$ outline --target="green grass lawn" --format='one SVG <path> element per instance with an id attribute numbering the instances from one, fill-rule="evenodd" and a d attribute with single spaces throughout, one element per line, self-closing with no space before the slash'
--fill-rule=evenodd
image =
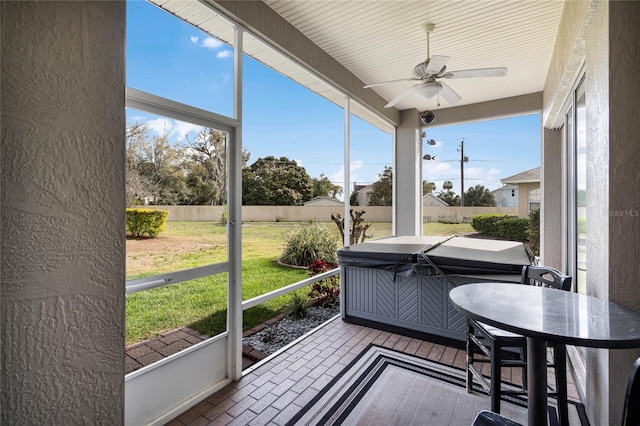
<path id="1" fill-rule="evenodd" d="M 227 277 L 225 273 L 212 276 L 127 295 L 126 312 L 126 343 L 130 344 L 156 336 L 163 332 L 185 325 L 209 335 L 216 335 L 226 329 Z M 158 238 L 127 240 L 127 279 L 148 276 L 225 261 L 227 248 L 225 228 L 214 223 L 198 222 L 168 222 L 166 229 Z M 307 278 L 307 270 L 282 267 L 275 263 L 286 244 L 287 235 L 297 226 L 304 226 L 304 223 L 250 223 L 243 225 L 243 260 L 242 267 L 243 301 Z M 248 329 L 282 312 L 291 295 L 285 295 L 248 310 L 243 313 L 244 329 Z M 451 235 L 472 232 L 471 224 L 451 224 L 429 223 L 424 225 L 424 235 Z M 391 223 L 374 223 L 370 231 L 377 238 L 391 235 Z M 336 225 L 331 222 L 323 224 L 338 237 Z M 302 289 L 297 292 L 308 293 L 309 289 Z"/>

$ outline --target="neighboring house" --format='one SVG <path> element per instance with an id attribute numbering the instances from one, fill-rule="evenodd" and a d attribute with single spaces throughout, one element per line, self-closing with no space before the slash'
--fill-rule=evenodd
<path id="1" fill-rule="evenodd" d="M 501 207 L 517 207 L 519 204 L 519 186 L 511 184 L 508 184 L 492 191 L 492 193 L 496 202 L 496 206 Z"/>
<path id="2" fill-rule="evenodd" d="M 370 195 L 373 191 L 373 185 L 360 185 L 354 184 L 354 189 L 357 194 L 356 198 L 359 206 L 369 206 Z"/>
<path id="3" fill-rule="evenodd" d="M 532 209 L 539 208 L 541 203 L 540 176 L 540 166 L 500 180 L 504 185 L 513 185 L 518 187 L 518 213 L 520 217 L 527 217 Z"/>
<path id="4" fill-rule="evenodd" d="M 318 196 L 308 201 L 303 203 L 304 206 L 343 206 L 344 204 L 343 202 L 333 197 L 325 196 Z"/>
<path id="5" fill-rule="evenodd" d="M 449 207 L 449 205 L 444 201 L 437 197 L 431 193 L 430 193 L 423 196 L 423 207 Z"/>

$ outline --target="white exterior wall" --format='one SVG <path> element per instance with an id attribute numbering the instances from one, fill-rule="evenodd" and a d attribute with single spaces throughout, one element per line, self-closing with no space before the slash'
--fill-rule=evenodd
<path id="1" fill-rule="evenodd" d="M 2 145 L 1 334 L 1 423 L 16 425 L 39 424 L 71 425 L 78 424 L 122 424 L 124 416 L 124 284 L 125 277 L 124 198 L 124 78 L 125 2 L 2 2 L 0 6 L 2 41 Z"/>
<path id="2" fill-rule="evenodd" d="M 637 66 L 637 55 L 640 39 L 636 26 L 640 19 L 640 2 L 595 0 L 590 2 L 566 2 L 544 93 L 545 97 L 544 124 L 547 129 L 559 126 L 562 121 L 564 104 L 579 74 L 581 64 L 585 63 L 585 85 L 587 117 L 587 293 L 597 297 L 607 299 L 640 312 L 640 294 L 637 290 L 637 278 L 640 274 L 640 268 L 636 260 L 639 253 L 640 218 L 632 215 L 617 216 L 616 212 L 640 210 L 637 205 L 640 199 L 640 177 L 637 172 L 640 155 L 637 139 L 640 129 L 640 124 L 634 116 L 640 107 L 640 100 L 636 94 L 640 77 L 640 70 Z M 620 424 L 625 388 L 630 368 L 640 350 L 605 350 L 587 349 L 585 362 L 587 374 L 583 392 L 586 397 L 585 405 L 591 424 L 611 425 Z M 545 130 L 545 143 L 543 151 L 549 153 L 557 149 L 558 137 Z M 547 209 L 544 220 L 545 228 L 556 218 Z M 557 164 L 550 164 L 543 177 L 557 173 Z M 543 247 L 548 251 L 551 245 L 546 240 Z"/>

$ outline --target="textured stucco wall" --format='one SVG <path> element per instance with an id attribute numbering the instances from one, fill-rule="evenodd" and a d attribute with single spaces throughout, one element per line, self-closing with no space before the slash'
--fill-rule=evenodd
<path id="1" fill-rule="evenodd" d="M 633 212 L 640 209 L 640 178 L 637 172 L 640 155 L 638 140 L 640 124 L 634 116 L 640 107 L 639 89 L 640 71 L 638 67 L 640 44 L 637 25 L 640 20 L 640 2 L 592 0 L 588 2 L 566 2 L 545 89 L 544 127 L 552 127 L 562 121 L 563 105 L 578 77 L 580 66 L 584 63 L 587 119 L 587 290 L 590 295 L 608 299 L 635 310 L 640 310 L 640 294 L 637 290 L 637 278 L 640 272 L 636 262 L 639 253 L 640 219 Z M 586 378 L 585 403 L 591 424 L 619 424 L 626 382 L 633 360 L 640 354 L 638 350 L 616 350 L 612 351 L 587 349 L 585 353 Z"/>
<path id="2" fill-rule="evenodd" d="M 608 9 L 608 2 L 604 1 L 598 7 L 587 35 L 585 64 L 586 134 L 587 161 L 587 293 L 600 298 L 608 298 L 611 285 L 617 285 L 609 280 L 610 241 L 609 222 L 607 212 L 609 208 L 609 192 L 610 186 L 609 173 L 610 161 L 600 161 L 609 158 L 609 110 L 611 101 L 609 95 L 610 80 L 609 69 L 609 31 L 610 25 Z M 586 374 L 586 407 L 590 422 L 594 424 L 620 424 L 619 420 L 615 422 L 609 422 L 616 414 L 611 405 L 611 401 L 623 397 L 624 387 L 619 385 L 625 380 L 611 386 L 610 370 L 617 367 L 611 365 L 610 352 L 606 351 L 587 350 L 585 358 Z"/>
<path id="3" fill-rule="evenodd" d="M 563 109 L 584 63 L 585 53 L 586 34 L 590 27 L 593 16 L 601 0 L 590 0 L 588 1 L 565 1 L 561 18 L 543 94 L 543 102 L 544 106 L 543 119 L 544 126 L 548 128 L 555 128 L 562 124 L 564 113 Z"/>
<path id="4" fill-rule="evenodd" d="M 594 202 L 588 201 L 587 223 L 589 236 L 593 228 L 598 230 L 608 223 L 608 239 L 604 239 L 604 232 L 596 231 L 599 238 L 588 246 L 588 287 L 596 287 L 612 301 L 636 311 L 640 311 L 640 293 L 638 289 L 640 246 L 640 175 L 637 168 L 640 163 L 640 123 L 636 115 L 640 109 L 640 38 L 638 27 L 640 20 L 640 1 L 608 1 L 597 15 L 598 23 L 608 15 L 608 28 L 602 23 L 603 32 L 608 31 L 608 37 L 600 37 L 598 32 L 590 33 L 587 42 L 587 55 L 588 71 L 600 81 L 594 81 L 595 90 L 590 91 L 592 80 L 587 81 L 587 112 L 588 132 L 591 143 L 588 152 L 588 178 L 594 177 Z M 609 424 L 620 424 L 624 397 L 620 384 L 625 383 L 634 360 L 640 354 L 640 350 L 609 352 L 608 376 L 610 393 L 602 395 L 603 400 L 609 400 Z M 608 252 L 606 266 L 592 276 L 590 263 L 592 251 L 598 253 Z M 605 65 L 601 65 L 597 59 L 602 57 L 603 51 L 609 54 Z M 602 167 L 602 158 L 609 158 L 608 167 Z M 603 195 L 609 199 L 601 201 L 609 208 L 602 208 L 599 204 Z M 608 97 L 607 109 L 600 107 Z M 598 262 L 604 260 L 606 256 L 597 256 Z M 601 147 L 603 140 L 607 140 L 606 147 Z M 588 197 L 592 197 L 592 191 L 588 191 Z"/>
<path id="5" fill-rule="evenodd" d="M 0 4 L 2 44 L 1 93 L 2 110 L 1 141 L 2 190 L 1 195 L 2 234 L 1 239 L 1 424 L 114 425 L 123 424 L 124 278 L 124 42 L 125 2 L 4 2 Z"/>

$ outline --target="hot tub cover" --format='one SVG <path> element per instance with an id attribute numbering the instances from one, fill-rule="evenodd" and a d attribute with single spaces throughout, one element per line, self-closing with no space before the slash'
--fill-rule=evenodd
<path id="1" fill-rule="evenodd" d="M 386 238 L 349 246 L 338 250 L 337 255 L 339 265 L 392 270 L 403 275 L 407 275 L 416 271 L 429 275 L 433 274 L 432 268 L 445 274 L 484 275 L 519 274 L 523 265 L 530 264 L 529 257 L 522 243 L 518 242 L 448 236 L 402 236 Z"/>

